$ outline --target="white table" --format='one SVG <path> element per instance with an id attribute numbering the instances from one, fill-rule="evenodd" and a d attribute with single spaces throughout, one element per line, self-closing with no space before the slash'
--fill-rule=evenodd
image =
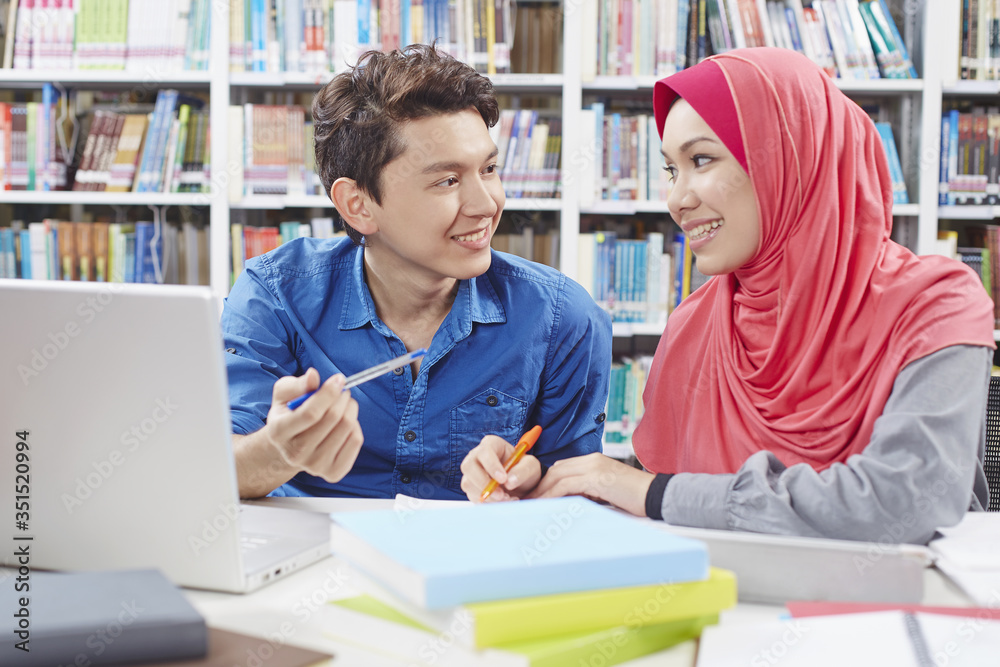
<path id="1" fill-rule="evenodd" d="M 372 626 L 357 615 L 330 604 L 330 600 L 366 593 L 388 595 L 386 591 L 337 557 L 329 557 L 251 594 L 237 595 L 187 590 L 188 597 L 211 626 L 262 637 L 258 657 L 267 658 L 272 644 L 283 642 L 332 653 L 336 658 L 326 664 L 338 667 L 409 667 L 417 665 L 465 664 L 469 667 L 477 667 L 466 660 L 449 662 L 445 655 L 426 651 L 434 659 L 421 661 L 407 639 L 413 637 L 406 630 L 392 631 L 393 625 L 385 623 L 377 626 L 382 632 L 373 632 Z M 377 500 L 282 498 L 259 501 L 272 506 L 291 507 L 325 512 L 382 509 L 392 506 L 392 500 Z M 937 570 L 930 568 L 925 573 L 924 604 L 970 606 L 971 600 L 954 586 Z M 695 663 L 696 641 L 689 641 L 656 654 L 624 663 L 630 667 L 673 666 L 691 667 Z M 743 623 L 773 619 L 785 611 L 781 605 L 740 604 L 721 614 L 720 623 Z"/>

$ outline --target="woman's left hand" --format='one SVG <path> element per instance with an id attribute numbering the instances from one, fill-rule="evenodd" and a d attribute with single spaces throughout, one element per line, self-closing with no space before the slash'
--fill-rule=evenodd
<path id="1" fill-rule="evenodd" d="M 527 498 L 556 497 L 571 495 L 582 495 L 592 499 L 605 501 L 638 516 L 645 516 L 645 498 L 654 475 L 598 453 L 560 460 L 554 463 Z"/>

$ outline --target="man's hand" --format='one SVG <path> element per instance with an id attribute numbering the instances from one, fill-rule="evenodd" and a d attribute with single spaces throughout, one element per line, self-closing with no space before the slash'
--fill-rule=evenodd
<path id="1" fill-rule="evenodd" d="M 319 386 L 319 372 L 311 368 L 301 377 L 286 376 L 276 380 L 272 393 L 272 402 L 265 426 L 253 434 L 234 440 L 241 497 L 260 497 L 281 485 L 300 471 L 304 471 L 333 483 L 343 478 L 352 468 L 363 442 L 363 436 L 358 419 L 358 404 L 344 388 L 345 376 L 337 374 Z M 317 390 L 295 411 L 288 409 L 288 402 L 311 390 Z"/>
<path id="2" fill-rule="evenodd" d="M 496 435 L 486 435 L 479 444 L 467 454 L 460 467 L 463 474 L 461 488 L 472 502 L 480 502 L 480 496 L 492 477 L 499 483 L 487 499 L 487 502 L 494 501 L 514 500 L 525 496 L 536 486 L 541 478 L 541 464 L 537 458 L 526 453 L 508 473 L 504 469 L 504 462 L 514 453 L 514 446 Z"/>

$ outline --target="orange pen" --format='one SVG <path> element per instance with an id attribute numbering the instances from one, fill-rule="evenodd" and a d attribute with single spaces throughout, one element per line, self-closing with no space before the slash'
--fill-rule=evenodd
<path id="1" fill-rule="evenodd" d="M 542 430 L 541 426 L 536 425 L 524 434 L 520 439 L 512 455 L 504 465 L 505 472 L 508 472 L 519 462 L 525 453 L 531 449 L 536 442 Z M 498 485 L 497 481 L 491 478 L 489 482 L 481 494 L 480 501 L 485 501 Z"/>

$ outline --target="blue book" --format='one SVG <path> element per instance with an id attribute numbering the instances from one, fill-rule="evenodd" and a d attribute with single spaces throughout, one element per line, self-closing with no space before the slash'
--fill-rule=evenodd
<path id="1" fill-rule="evenodd" d="M 891 33 L 896 46 L 900 53 L 903 69 L 908 72 L 910 78 L 914 79 L 919 78 L 905 43 L 901 35 L 885 0 L 878 0 L 879 8 L 886 19 L 886 22 Z"/>
<path id="2" fill-rule="evenodd" d="M 156 233 L 155 224 L 149 221 L 135 222 L 135 242 L 134 273 L 134 282 L 157 284 L 158 283 L 154 260 L 154 255 L 156 264 L 161 264 L 162 241 Z"/>
<path id="3" fill-rule="evenodd" d="M 949 113 L 943 113 L 941 120 L 941 130 L 939 166 L 938 201 L 939 205 L 948 205 L 949 181 L 949 163 L 950 141 L 951 137 L 950 126 L 951 118 Z"/>
<path id="4" fill-rule="evenodd" d="M 124 232 L 124 244 L 125 250 L 124 269 L 123 282 L 130 283 L 137 282 L 135 267 L 135 260 L 136 238 L 135 231 Z"/>
<path id="5" fill-rule="evenodd" d="M 948 186 L 947 205 L 953 205 L 957 203 L 957 199 L 956 195 L 958 175 L 959 133 L 958 129 L 960 113 L 958 109 L 952 109 L 947 113 L 949 114 L 948 167 Z"/>
<path id="6" fill-rule="evenodd" d="M 0 229 L 0 278 L 16 278 L 14 232 L 10 227 L 4 227 Z"/>
<path id="7" fill-rule="evenodd" d="M 31 257 L 32 252 L 31 245 L 30 233 L 27 229 L 19 230 L 21 259 L 20 274 L 20 278 L 29 279 L 33 278 L 32 272 Z"/>
<path id="8" fill-rule="evenodd" d="M 688 65 L 688 55 L 686 52 L 688 33 L 688 26 L 690 10 L 690 0 L 678 0 L 677 37 L 677 70 L 685 69 Z"/>
<path id="9" fill-rule="evenodd" d="M 407 508 L 404 503 L 392 510 L 334 513 L 332 541 L 334 551 L 405 599 L 431 610 L 465 603 L 619 587 L 707 580 L 709 569 L 707 546 L 698 540 L 676 536 L 655 525 L 578 496 L 561 498 L 478 504 L 464 504 L 446 508 Z"/>

